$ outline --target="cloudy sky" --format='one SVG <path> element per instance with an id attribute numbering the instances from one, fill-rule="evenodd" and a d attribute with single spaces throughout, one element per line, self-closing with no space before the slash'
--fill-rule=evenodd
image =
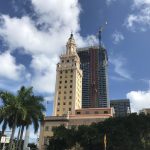
<path id="1" fill-rule="evenodd" d="M 108 23 L 104 30 L 102 35 L 103 43 L 108 52 L 109 58 L 109 95 L 110 99 L 129 98 L 131 101 L 132 111 L 137 111 L 144 107 L 150 107 L 150 58 L 150 0 L 79 0 L 22 0 L 1 0 L 0 3 L 0 89 L 16 92 L 22 85 L 29 86 L 33 86 L 35 93 L 43 96 L 48 103 L 47 106 L 48 110 L 46 114 L 50 115 L 52 111 L 52 104 L 55 85 L 56 66 L 59 56 L 65 49 L 66 42 L 72 30 L 78 47 L 90 46 L 97 43 L 96 35 L 99 28 L 101 26 L 107 21 Z"/>

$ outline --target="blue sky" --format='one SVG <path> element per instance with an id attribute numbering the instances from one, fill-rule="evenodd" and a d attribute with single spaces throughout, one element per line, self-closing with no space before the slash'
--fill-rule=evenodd
<path id="1" fill-rule="evenodd" d="M 108 23 L 105 27 L 102 36 L 103 43 L 108 51 L 109 59 L 109 95 L 110 99 L 130 98 L 133 111 L 137 111 L 142 108 L 146 107 L 150 107 L 150 90 L 149 86 L 150 76 L 149 60 L 150 52 L 150 0 L 79 0 L 30 0 L 26 0 L 22 1 L 18 0 L 1 0 L 0 3 L 0 89 L 16 92 L 22 85 L 29 86 L 33 86 L 36 94 L 42 95 L 48 103 L 47 106 L 47 113 L 49 116 L 52 112 L 52 104 L 55 85 L 55 69 L 60 54 L 64 51 L 67 40 L 72 30 L 78 47 L 90 46 L 98 43 L 96 35 L 100 26 L 104 24 L 107 20 Z"/>

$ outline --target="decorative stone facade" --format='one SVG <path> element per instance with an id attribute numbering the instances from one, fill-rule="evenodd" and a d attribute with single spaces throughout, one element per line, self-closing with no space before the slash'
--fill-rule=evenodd
<path id="1" fill-rule="evenodd" d="M 82 96 L 82 71 L 80 68 L 80 60 L 76 51 L 76 46 L 75 41 L 73 37 L 73 34 L 71 34 L 66 46 L 66 53 L 60 56 L 60 61 L 57 65 L 57 72 L 56 79 L 55 94 L 54 107 L 54 111 L 53 115 L 56 116 L 60 116 L 70 114 L 75 114 L 75 109 L 79 109 L 82 108 L 82 100 L 81 102 Z"/>
<path id="2" fill-rule="evenodd" d="M 71 126 L 88 125 L 89 125 L 95 122 L 95 123 L 103 121 L 108 118 L 113 117 L 114 113 L 114 112 L 113 108 L 82 108 L 82 71 L 80 68 L 80 59 L 76 51 L 76 46 L 75 41 L 72 34 L 71 35 L 66 46 L 66 53 L 60 56 L 60 61 L 57 65 L 56 81 L 55 90 L 54 109 L 53 116 L 49 116 L 45 117 L 43 123 L 42 121 L 40 132 L 39 149 L 41 150 L 45 150 L 46 147 L 48 143 L 48 139 L 52 136 L 53 136 L 52 128 L 58 126 L 63 125 L 67 128 L 70 128 Z M 86 91 L 84 92 L 88 92 L 90 91 Z"/>
<path id="3" fill-rule="evenodd" d="M 76 110 L 76 114 L 75 115 L 59 116 L 49 116 L 44 118 L 44 121 L 41 126 L 40 133 L 40 150 L 45 150 L 46 146 L 48 145 L 48 141 L 51 136 L 53 136 L 52 128 L 55 127 L 62 125 L 63 125 L 67 128 L 70 128 L 71 126 L 88 125 L 93 124 L 91 123 L 96 123 L 101 122 L 109 118 L 114 116 L 114 109 L 112 108 L 84 108 L 86 109 L 82 109 Z M 80 112 L 80 114 L 77 113 Z"/>

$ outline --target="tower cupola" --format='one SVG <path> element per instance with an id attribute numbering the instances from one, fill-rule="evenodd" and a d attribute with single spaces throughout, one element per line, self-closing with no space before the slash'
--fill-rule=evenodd
<path id="1" fill-rule="evenodd" d="M 68 55 L 76 54 L 76 44 L 72 33 L 71 32 L 70 38 L 68 40 L 66 47 L 67 50 L 66 53 Z"/>

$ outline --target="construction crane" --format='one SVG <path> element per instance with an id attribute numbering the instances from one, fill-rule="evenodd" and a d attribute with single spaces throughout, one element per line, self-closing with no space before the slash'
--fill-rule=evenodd
<path id="1" fill-rule="evenodd" d="M 107 24 L 107 20 L 105 23 L 105 24 L 102 25 L 99 29 L 98 33 L 99 45 L 101 48 L 102 44 L 102 33 L 104 29 Z"/>

